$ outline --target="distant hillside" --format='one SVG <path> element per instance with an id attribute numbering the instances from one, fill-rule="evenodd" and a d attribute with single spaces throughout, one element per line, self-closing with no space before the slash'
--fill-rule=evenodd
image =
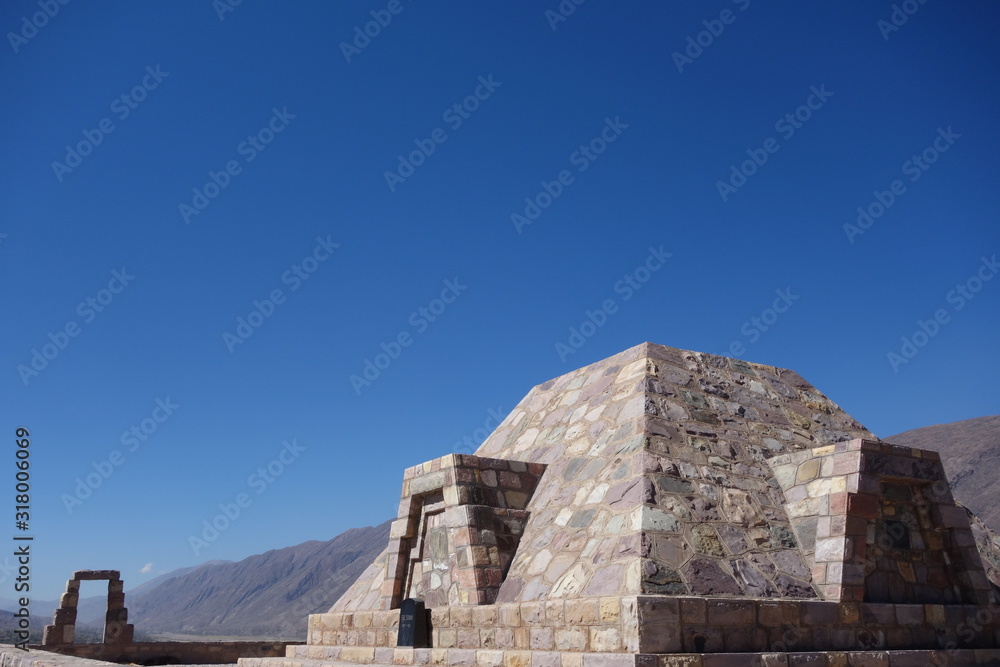
<path id="1" fill-rule="evenodd" d="M 12 611 L 0 610 L 0 643 L 12 644 L 19 640 L 15 635 L 15 631 L 19 629 L 19 620 Z M 75 643 L 99 643 L 103 641 L 103 619 L 100 625 L 77 623 L 75 633 Z M 52 622 L 51 617 L 44 617 L 33 614 L 30 617 L 30 623 L 28 644 L 41 644 L 44 627 Z M 136 631 L 136 641 L 142 641 L 148 639 Z"/>
<path id="2" fill-rule="evenodd" d="M 100 595 L 89 595 L 78 600 L 78 627 L 83 624 L 95 626 L 98 633 L 103 627 L 107 605 L 106 582 L 98 581 L 96 582 L 87 582 L 81 593 L 101 591 Z M 231 561 L 215 560 L 197 566 L 181 568 L 159 576 L 133 588 L 128 588 L 129 581 L 126 574 L 125 578 L 127 599 L 152 589 L 165 581 L 206 565 L 227 563 Z M 31 612 L 33 616 L 46 618 L 46 624 L 51 623 L 53 613 L 59 605 L 59 600 L 43 600 L 31 599 Z M 18 601 L 8 598 L 0 598 L 0 609 L 13 612 L 18 609 Z"/>
<path id="3" fill-rule="evenodd" d="M 971 510 L 991 528 L 1000 530 L 1000 439 L 1000 414 L 911 430 L 884 439 L 891 443 L 933 450 L 940 452 L 955 498 Z"/>
<path id="4" fill-rule="evenodd" d="M 204 564 L 126 598 L 130 621 L 140 630 L 152 633 L 166 632 L 205 635 L 305 638 L 307 615 L 327 610 L 384 549 L 388 541 L 389 521 L 377 526 L 349 530 L 326 542 L 313 541 L 252 556 L 238 562 Z"/>
<path id="5" fill-rule="evenodd" d="M 19 627 L 19 620 L 11 611 L 0 610 L 0 643 L 10 644 L 20 640 L 15 637 L 15 632 Z M 51 623 L 51 619 L 49 619 L 32 614 L 30 618 L 29 639 L 29 643 L 33 643 L 40 642 L 44 625 Z"/>

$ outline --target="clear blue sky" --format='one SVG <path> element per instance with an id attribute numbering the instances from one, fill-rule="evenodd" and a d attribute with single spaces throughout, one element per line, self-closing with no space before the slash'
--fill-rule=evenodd
<path id="1" fill-rule="evenodd" d="M 4 290 L 2 404 L 7 443 L 0 541 L 14 536 L 14 430 L 23 425 L 31 432 L 32 595 L 54 598 L 74 568 L 119 568 L 130 587 L 160 572 L 213 559 L 233 559 L 379 522 L 394 515 L 403 468 L 447 453 L 507 412 L 535 385 L 646 340 L 795 369 L 878 435 L 997 412 L 998 235 L 997 3 L 931 0 L 895 17 L 890 2 L 772 4 L 749 0 L 691 3 L 587 2 L 561 17 L 558 3 L 414 2 L 267 3 L 250 0 L 223 12 L 221 3 L 57 3 L 17 0 L 0 8 L 4 94 L 0 259 Z M 243 492 L 245 505 L 228 528 L 196 550 L 189 540 Z M 397 358 L 379 356 L 401 338 Z"/>

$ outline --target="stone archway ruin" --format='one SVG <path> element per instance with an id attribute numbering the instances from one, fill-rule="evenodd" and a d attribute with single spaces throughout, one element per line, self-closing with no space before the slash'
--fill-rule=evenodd
<path id="1" fill-rule="evenodd" d="M 90 580 L 108 580 L 107 606 L 103 636 L 103 644 L 130 644 L 133 640 L 134 626 L 127 623 L 127 610 L 124 603 L 123 581 L 118 570 L 78 570 L 67 583 L 66 592 L 61 595 L 59 608 L 54 612 L 53 623 L 44 627 L 42 646 L 49 646 L 70 644 L 74 641 L 80 582 Z"/>

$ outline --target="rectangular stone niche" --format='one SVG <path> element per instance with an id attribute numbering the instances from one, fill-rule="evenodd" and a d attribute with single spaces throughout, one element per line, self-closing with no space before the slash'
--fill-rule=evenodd
<path id="1" fill-rule="evenodd" d="M 526 507 L 545 468 L 544 464 L 452 454 L 406 469 L 398 515 L 391 527 L 386 579 L 383 583 L 380 609 L 397 609 L 404 598 L 419 598 L 430 608 L 447 605 L 477 605 L 493 603 L 513 558 L 529 514 Z"/>

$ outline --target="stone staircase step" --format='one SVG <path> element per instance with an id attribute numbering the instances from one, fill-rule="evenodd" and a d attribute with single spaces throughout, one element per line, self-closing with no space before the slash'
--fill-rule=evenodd
<path id="1" fill-rule="evenodd" d="M 948 651 L 916 650 L 862 651 L 833 651 L 770 653 L 656 654 L 576 653 L 548 651 L 464 649 L 422 649 L 383 647 L 300 646 L 289 646 L 289 656 L 282 658 L 240 658 L 239 667 L 387 667 L 411 666 L 446 667 L 782 667 L 800 665 L 815 667 L 930 667 L 934 666 L 963 667 L 977 667 L 981 665 L 1000 665 L 1000 649 L 967 649 Z"/>

